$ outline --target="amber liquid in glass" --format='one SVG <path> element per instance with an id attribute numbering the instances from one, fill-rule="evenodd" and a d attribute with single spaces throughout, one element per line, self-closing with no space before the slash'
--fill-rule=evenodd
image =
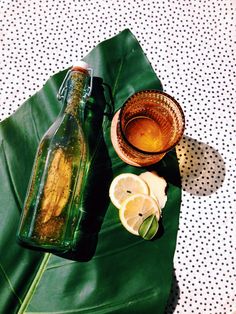
<path id="1" fill-rule="evenodd" d="M 127 124 L 125 128 L 125 135 L 127 139 L 132 145 L 141 150 L 147 152 L 156 152 L 164 150 L 168 144 L 168 140 L 171 136 L 172 130 L 170 122 L 167 120 L 161 123 L 159 123 L 151 118 L 144 116 L 139 116 L 130 120 Z"/>

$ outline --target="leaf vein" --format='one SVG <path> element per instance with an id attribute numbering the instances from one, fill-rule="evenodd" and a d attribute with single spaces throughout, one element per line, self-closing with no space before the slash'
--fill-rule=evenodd
<path id="1" fill-rule="evenodd" d="M 21 305 L 22 303 L 22 301 L 16 292 L 6 272 L 4 269 L 4 268 L 0 262 L 0 267 L 3 274 L 5 278 L 9 285 L 10 289 L 14 295 L 15 295 Z"/>
<path id="2" fill-rule="evenodd" d="M 112 96 L 114 97 L 117 87 L 120 76 L 124 61 L 124 59 L 122 59 L 119 67 L 117 76 L 114 84 L 112 92 Z"/>
<path id="3" fill-rule="evenodd" d="M 6 151 L 5 149 L 3 140 L 2 139 L 1 145 L 2 147 L 3 157 L 5 161 L 7 174 L 8 178 L 9 178 L 10 184 L 12 187 L 13 192 L 15 200 L 17 204 L 19 209 L 21 209 L 23 206 L 23 204 L 21 200 L 20 196 L 18 192 L 14 181 L 13 178 L 10 168 L 9 162 L 7 156 Z"/>
<path id="4" fill-rule="evenodd" d="M 32 104 L 30 107 L 30 113 L 32 118 L 33 124 L 32 122 L 34 130 L 38 141 L 40 141 L 41 137 L 40 138 L 39 134 L 36 124 L 34 115 L 32 109 Z"/>

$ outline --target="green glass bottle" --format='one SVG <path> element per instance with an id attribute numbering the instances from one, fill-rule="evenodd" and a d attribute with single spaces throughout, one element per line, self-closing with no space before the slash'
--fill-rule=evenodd
<path id="1" fill-rule="evenodd" d="M 32 173 L 20 222 L 17 238 L 22 245 L 32 248 L 40 249 L 53 252 L 66 252 L 73 248 L 75 236 L 79 215 L 78 207 L 85 182 L 86 163 L 88 158 L 88 147 L 84 130 L 84 110 L 87 99 L 91 93 L 92 85 L 91 70 L 85 62 L 80 61 L 77 66 L 69 70 L 59 91 L 58 97 L 63 99 L 63 107 L 59 115 L 56 120 L 43 137 L 39 145 L 36 155 Z"/>

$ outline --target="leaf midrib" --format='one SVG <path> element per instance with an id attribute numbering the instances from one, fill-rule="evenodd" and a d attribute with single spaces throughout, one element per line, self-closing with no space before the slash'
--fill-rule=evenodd
<path id="1" fill-rule="evenodd" d="M 21 305 L 17 313 L 19 314 L 23 314 L 27 308 L 41 279 L 42 276 L 46 269 L 48 263 L 51 256 L 51 253 L 45 253 L 43 259 L 35 276 L 24 298 L 21 303 Z"/>

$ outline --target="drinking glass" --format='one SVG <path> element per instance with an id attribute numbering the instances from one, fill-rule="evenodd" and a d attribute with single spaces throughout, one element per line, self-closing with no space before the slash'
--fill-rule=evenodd
<path id="1" fill-rule="evenodd" d="M 116 114 L 113 119 L 111 131 L 111 137 L 114 148 L 121 159 L 127 163 L 136 166 L 145 166 L 153 164 L 161 160 L 169 150 L 175 147 L 183 135 L 185 123 L 184 114 L 178 102 L 172 97 L 166 93 L 155 90 L 145 90 L 133 94 Z"/>

